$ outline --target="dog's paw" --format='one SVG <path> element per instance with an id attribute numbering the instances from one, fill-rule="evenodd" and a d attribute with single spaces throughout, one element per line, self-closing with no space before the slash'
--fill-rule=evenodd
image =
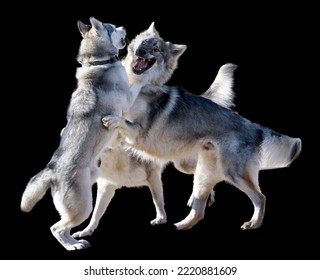
<path id="1" fill-rule="evenodd" d="M 188 230 L 192 228 L 193 226 L 190 222 L 186 222 L 186 219 L 183 220 L 179 222 L 175 223 L 174 224 L 174 228 L 175 226 L 176 230 Z"/>
<path id="2" fill-rule="evenodd" d="M 109 115 L 102 118 L 102 122 L 103 126 L 104 126 L 108 129 L 114 129 L 122 127 L 123 121 L 122 117 L 120 117 L 112 115 Z"/>
<path id="3" fill-rule="evenodd" d="M 158 218 L 158 217 L 150 221 L 151 226 L 152 225 L 156 225 L 163 224 L 167 222 L 167 218 L 165 216 L 161 216 L 161 217 Z"/>
<path id="4" fill-rule="evenodd" d="M 72 251 L 86 249 L 92 246 L 91 245 L 88 241 L 81 239 L 83 240 L 79 240 L 75 243 L 67 246 L 66 248 L 68 251 Z"/>
<path id="5" fill-rule="evenodd" d="M 247 221 L 249 222 L 245 222 L 241 227 L 242 230 L 246 230 L 255 229 L 261 226 L 261 223 L 260 223 L 256 221 Z"/>
<path id="6" fill-rule="evenodd" d="M 73 238 L 79 238 L 87 236 L 91 236 L 94 230 L 86 229 L 84 229 L 84 230 L 76 232 L 73 234 L 72 235 Z"/>

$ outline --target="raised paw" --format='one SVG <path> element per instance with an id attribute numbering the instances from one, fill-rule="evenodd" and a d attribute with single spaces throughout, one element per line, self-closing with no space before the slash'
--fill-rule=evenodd
<path id="1" fill-rule="evenodd" d="M 122 117 L 120 117 L 112 115 L 109 115 L 102 118 L 102 124 L 108 129 L 114 129 L 122 127 L 123 121 Z"/>

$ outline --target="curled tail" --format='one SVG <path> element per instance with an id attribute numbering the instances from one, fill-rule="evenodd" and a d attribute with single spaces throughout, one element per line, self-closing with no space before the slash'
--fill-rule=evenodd
<path id="1" fill-rule="evenodd" d="M 288 136 L 275 133 L 271 132 L 263 141 L 260 147 L 261 148 L 260 153 L 260 169 L 273 169 L 277 168 L 288 167 L 299 155 L 301 151 L 302 146 L 302 142 L 300 138 L 293 138 Z"/>
<path id="2" fill-rule="evenodd" d="M 228 63 L 221 66 L 215 79 L 207 91 L 200 96 L 202 96 L 209 99 L 214 102 L 228 109 L 234 106 L 233 100 L 235 95 L 233 89 L 234 78 L 233 75 L 234 71 L 237 67 L 237 65 L 230 63 Z"/>
<path id="3" fill-rule="evenodd" d="M 22 196 L 21 204 L 20 206 L 22 211 L 26 212 L 30 212 L 37 202 L 41 200 L 45 194 L 47 190 L 51 187 L 51 180 L 52 170 L 47 168 L 45 168 L 36 175 L 30 179 L 30 180 Z"/>

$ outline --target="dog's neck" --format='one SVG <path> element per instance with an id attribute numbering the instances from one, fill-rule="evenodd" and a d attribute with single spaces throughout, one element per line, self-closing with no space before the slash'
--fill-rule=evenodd
<path id="1" fill-rule="evenodd" d="M 91 61 L 87 62 L 84 66 L 98 66 L 110 64 L 115 63 L 113 62 L 119 61 L 119 57 L 118 56 L 114 56 L 109 59 L 105 60 L 101 60 Z"/>

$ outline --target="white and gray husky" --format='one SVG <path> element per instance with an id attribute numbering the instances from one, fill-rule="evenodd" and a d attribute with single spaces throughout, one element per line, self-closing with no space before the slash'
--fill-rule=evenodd
<path id="1" fill-rule="evenodd" d="M 71 97 L 67 113 L 67 124 L 62 133 L 59 145 L 46 167 L 30 179 L 23 194 L 21 202 L 21 209 L 26 212 L 30 212 L 37 202 L 45 195 L 46 191 L 50 188 L 55 207 L 62 219 L 50 227 L 54 236 L 66 250 L 74 250 L 86 248 L 91 245 L 85 240 L 77 240 L 71 236 L 70 232 L 72 228 L 79 225 L 88 218 L 92 210 L 92 186 L 98 175 L 97 163 L 102 152 L 106 146 L 114 146 L 118 137 L 118 132 L 105 128 L 100 120 L 107 115 L 121 116 L 128 111 L 140 89 L 141 88 L 130 88 L 126 71 L 118 58 L 119 50 L 125 47 L 124 39 L 127 31 L 122 27 L 116 27 L 112 24 L 103 23 L 91 16 L 89 25 L 78 21 L 78 28 L 82 36 L 82 40 L 79 49 L 77 60 L 81 65 L 76 71 L 77 86 Z"/>
<path id="2" fill-rule="evenodd" d="M 165 162 L 170 161 L 174 162 L 175 166 L 194 173 L 193 192 L 187 204 L 192 207 L 186 218 L 174 224 L 178 230 L 191 228 L 204 218 L 206 204 L 215 185 L 222 181 L 228 182 L 243 191 L 250 199 L 254 207 L 254 211 L 250 220 L 243 223 L 241 229 L 253 229 L 261 226 L 264 218 L 266 198 L 260 190 L 258 176 L 260 170 L 288 167 L 299 156 L 302 146 L 301 139 L 277 133 L 271 129 L 248 120 L 237 113 L 203 96 L 195 95 L 180 87 L 158 86 L 148 85 L 143 87 L 131 109 L 128 119 L 114 116 L 106 117 L 102 120 L 107 128 L 121 129 L 126 138 L 126 142 L 142 157 L 149 159 L 155 157 Z"/>
<path id="3" fill-rule="evenodd" d="M 163 191 L 161 178 L 162 172 L 168 162 L 156 159 L 156 158 L 146 160 L 134 152 L 125 142 L 121 146 L 114 149 L 106 149 L 101 156 L 100 175 L 97 181 L 97 195 L 94 210 L 90 222 L 86 228 L 73 234 L 73 237 L 77 238 L 91 235 L 97 227 L 102 216 L 106 210 L 117 189 L 124 187 L 138 187 L 145 186 L 149 187 L 152 197 L 156 212 L 156 216 L 151 222 L 152 225 L 165 223 L 167 220 L 164 204 Z M 153 21 L 148 29 L 142 32 L 135 37 L 128 46 L 128 53 L 123 62 L 129 77 L 130 85 L 141 84 L 146 84 L 156 86 L 160 86 L 166 83 L 171 77 L 174 71 L 178 66 L 178 60 L 187 48 L 187 45 L 179 45 L 163 40 L 157 30 Z M 233 92 L 232 90 L 233 80 L 233 72 L 236 66 L 232 64 L 226 64 L 221 67 L 214 81 L 204 96 L 226 107 L 232 107 Z M 190 174 L 194 173 L 197 159 L 196 156 L 192 156 L 190 161 L 185 160 L 181 163 L 177 163 L 176 167 L 183 172 Z M 212 191 L 209 202 L 212 203 L 214 198 L 214 192 Z M 130 111 L 128 117 L 132 116 L 136 112 Z M 140 111 L 146 109 L 134 107 Z"/>

